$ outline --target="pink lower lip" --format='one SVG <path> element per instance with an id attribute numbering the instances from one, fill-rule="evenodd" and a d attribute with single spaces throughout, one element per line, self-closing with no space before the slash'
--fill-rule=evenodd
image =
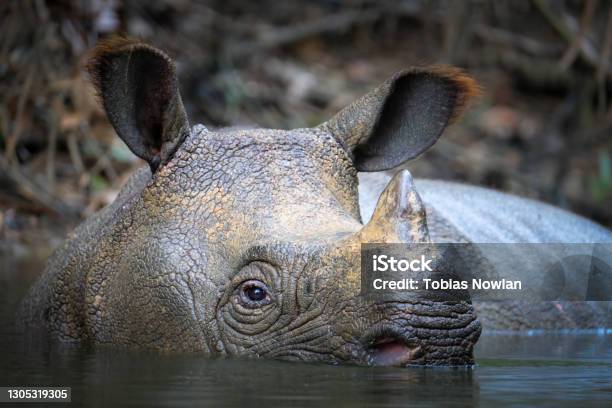
<path id="1" fill-rule="evenodd" d="M 399 366 L 407 364 L 415 358 L 421 347 L 410 347 L 401 341 L 390 339 L 381 339 L 369 348 L 370 361 L 375 365 L 386 366 Z"/>

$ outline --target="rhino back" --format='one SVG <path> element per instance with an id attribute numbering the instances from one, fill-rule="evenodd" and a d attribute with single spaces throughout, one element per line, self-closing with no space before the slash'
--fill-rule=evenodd
<path id="1" fill-rule="evenodd" d="M 448 182 L 429 180 L 417 180 L 416 185 L 424 201 L 432 207 L 436 213 L 453 223 L 471 242 L 489 243 L 612 243 L 612 232 L 587 219 L 547 204 L 483 188 Z"/>
<path id="2" fill-rule="evenodd" d="M 429 228 L 434 241 L 455 242 L 501 243 L 612 243 L 612 232 L 597 224 L 584 218 L 550 205 L 484 188 L 443 181 L 415 179 L 416 187 L 427 207 Z M 379 196 L 389 179 L 385 173 L 361 173 L 359 190 L 361 211 L 364 223 L 368 220 Z"/>

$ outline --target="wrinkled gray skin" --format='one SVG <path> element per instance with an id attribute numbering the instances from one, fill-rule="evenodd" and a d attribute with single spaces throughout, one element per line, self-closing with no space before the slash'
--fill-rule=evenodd
<path id="1" fill-rule="evenodd" d="M 111 123 L 130 148 L 150 164 L 133 175 L 114 203 L 82 223 L 50 260 L 44 273 L 23 303 L 20 320 L 26 327 L 42 327 L 63 341 L 227 355 L 336 363 L 400 365 L 413 364 L 444 365 L 473 364 L 473 348 L 482 330 L 471 302 L 438 302 L 406 295 L 381 301 L 360 296 L 360 244 L 368 242 L 432 242 L 459 227 L 464 212 L 447 199 L 438 207 L 435 203 L 448 187 L 430 182 L 415 186 L 407 170 L 395 174 L 363 225 L 358 202 L 358 171 L 382 171 L 396 166 L 429 148 L 477 89 L 472 79 L 453 68 L 412 69 L 401 72 L 317 128 L 289 130 L 256 129 L 210 131 L 201 125 L 190 127 L 181 102 L 173 64 L 164 53 L 144 44 L 122 38 L 103 42 L 94 52 L 89 68 Z M 523 225 L 507 223 L 496 228 L 503 202 L 484 190 L 482 204 L 491 220 L 457 235 L 474 239 L 501 228 L 522 232 Z M 609 232 L 582 220 L 577 227 L 586 239 L 610 238 Z M 523 213 L 536 210 L 545 218 L 557 211 L 526 202 Z M 453 202 L 476 199 L 471 192 L 454 196 Z M 433 205 L 428 214 L 417 192 L 421 188 L 427 204 Z M 538 222 L 527 226 L 538 237 Z M 520 319 L 523 311 L 517 308 L 511 319 Z"/>

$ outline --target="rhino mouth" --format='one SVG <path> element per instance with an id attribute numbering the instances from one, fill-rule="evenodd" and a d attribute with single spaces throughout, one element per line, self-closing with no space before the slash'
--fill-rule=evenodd
<path id="1" fill-rule="evenodd" d="M 366 360 L 369 365 L 384 366 L 403 366 L 411 364 L 422 356 L 423 352 L 422 347 L 416 344 L 408 338 L 397 331 L 392 329 L 386 329 L 384 333 L 374 336 L 370 336 L 371 340 L 367 341 L 366 352 Z"/>

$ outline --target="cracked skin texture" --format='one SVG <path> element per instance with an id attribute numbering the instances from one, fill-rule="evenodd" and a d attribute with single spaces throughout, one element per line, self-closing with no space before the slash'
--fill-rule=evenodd
<path id="1" fill-rule="evenodd" d="M 439 305 L 431 301 L 375 305 L 359 299 L 359 245 L 369 232 L 361 227 L 356 197 L 356 173 L 345 151 L 324 132 L 263 130 L 210 132 L 197 125 L 172 160 L 152 178 L 149 168 L 139 169 L 112 205 L 81 225 L 53 258 L 26 305 L 27 315 L 43 320 L 50 330 L 65 340 L 170 350 L 257 356 L 314 361 L 368 363 L 361 337 L 373 326 L 398 325 L 417 343 L 427 343 L 431 355 L 422 354 L 414 363 L 441 364 L 466 363 L 480 328 L 469 304 Z M 246 279 L 256 278 L 269 283 L 276 297 L 275 303 L 251 315 L 233 300 L 236 286 Z M 397 234 L 388 230 L 386 238 L 398 240 Z M 290 171 L 297 166 L 304 172 Z"/>
<path id="2" fill-rule="evenodd" d="M 482 330 L 472 305 L 468 301 L 440 302 L 414 296 L 375 300 L 360 296 L 360 245 L 365 242 L 429 242 L 449 227 L 435 216 L 431 220 L 407 170 L 397 174 L 384 191 L 370 220 L 364 227 L 360 216 L 357 172 L 385 170 L 419 155 L 436 141 L 446 126 L 460 114 L 468 100 L 479 91 L 472 78 L 451 67 L 415 68 L 400 72 L 317 128 L 286 130 L 260 129 L 210 131 L 200 124 L 190 128 L 181 102 L 173 63 L 162 51 L 130 39 L 114 38 L 101 43 L 93 53 L 88 67 L 110 120 L 119 135 L 149 166 L 136 172 L 113 203 L 80 225 L 50 260 L 45 271 L 23 302 L 19 321 L 27 327 L 41 327 L 63 341 L 173 351 L 334 363 L 458 365 L 473 363 L 473 348 Z"/>

